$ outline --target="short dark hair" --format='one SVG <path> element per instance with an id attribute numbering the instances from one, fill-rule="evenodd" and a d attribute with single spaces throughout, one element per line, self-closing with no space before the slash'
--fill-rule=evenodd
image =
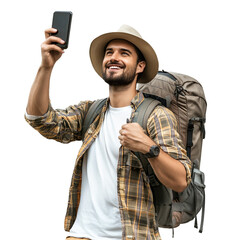
<path id="1" fill-rule="evenodd" d="M 137 57 L 137 63 L 142 62 L 140 61 L 145 61 L 146 64 L 145 56 L 144 58 L 144 56 L 140 50 L 133 44 L 134 47 L 136 51 L 138 59 Z M 141 78 L 143 74 L 143 72 L 141 73 L 139 73 L 137 77 L 137 81 L 139 81 Z"/>

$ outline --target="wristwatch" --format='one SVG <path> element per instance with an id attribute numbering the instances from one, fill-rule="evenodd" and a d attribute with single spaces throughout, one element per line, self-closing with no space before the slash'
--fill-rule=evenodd
<path id="1" fill-rule="evenodd" d="M 143 155 L 146 156 L 148 158 L 153 158 L 158 156 L 160 152 L 160 147 L 158 145 L 154 145 L 150 147 L 150 151 L 147 153 Z"/>

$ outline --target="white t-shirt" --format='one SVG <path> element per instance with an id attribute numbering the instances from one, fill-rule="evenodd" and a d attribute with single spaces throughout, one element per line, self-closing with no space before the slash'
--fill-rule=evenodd
<path id="1" fill-rule="evenodd" d="M 76 220 L 70 231 L 69 236 L 90 238 L 93 240 L 120 240 L 122 237 L 122 230 L 117 191 L 117 167 L 119 154 L 120 142 L 118 138 L 121 127 L 131 115 L 131 107 L 129 106 L 121 108 L 113 108 L 109 106 L 99 134 L 95 141 L 90 148 L 87 155 L 83 160 L 82 177 L 81 197 Z"/>

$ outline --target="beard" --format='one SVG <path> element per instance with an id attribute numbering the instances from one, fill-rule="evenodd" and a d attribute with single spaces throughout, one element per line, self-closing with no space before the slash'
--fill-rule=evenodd
<path id="1" fill-rule="evenodd" d="M 127 72 L 123 71 L 122 74 L 115 76 L 116 74 L 113 72 L 107 73 L 107 67 L 105 67 L 105 72 L 103 69 L 102 74 L 102 76 L 105 82 L 109 84 L 111 86 L 126 86 L 130 84 L 134 81 L 136 74 L 136 70 L 137 66 L 134 68 L 128 70 L 130 71 Z"/>

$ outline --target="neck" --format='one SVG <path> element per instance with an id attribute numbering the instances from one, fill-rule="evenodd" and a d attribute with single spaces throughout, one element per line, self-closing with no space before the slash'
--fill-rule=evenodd
<path id="1" fill-rule="evenodd" d="M 116 108 L 128 106 L 130 105 L 131 101 L 137 93 L 136 87 L 136 83 L 135 80 L 132 84 L 125 86 L 109 86 L 109 90 L 110 104 L 111 106 Z"/>

